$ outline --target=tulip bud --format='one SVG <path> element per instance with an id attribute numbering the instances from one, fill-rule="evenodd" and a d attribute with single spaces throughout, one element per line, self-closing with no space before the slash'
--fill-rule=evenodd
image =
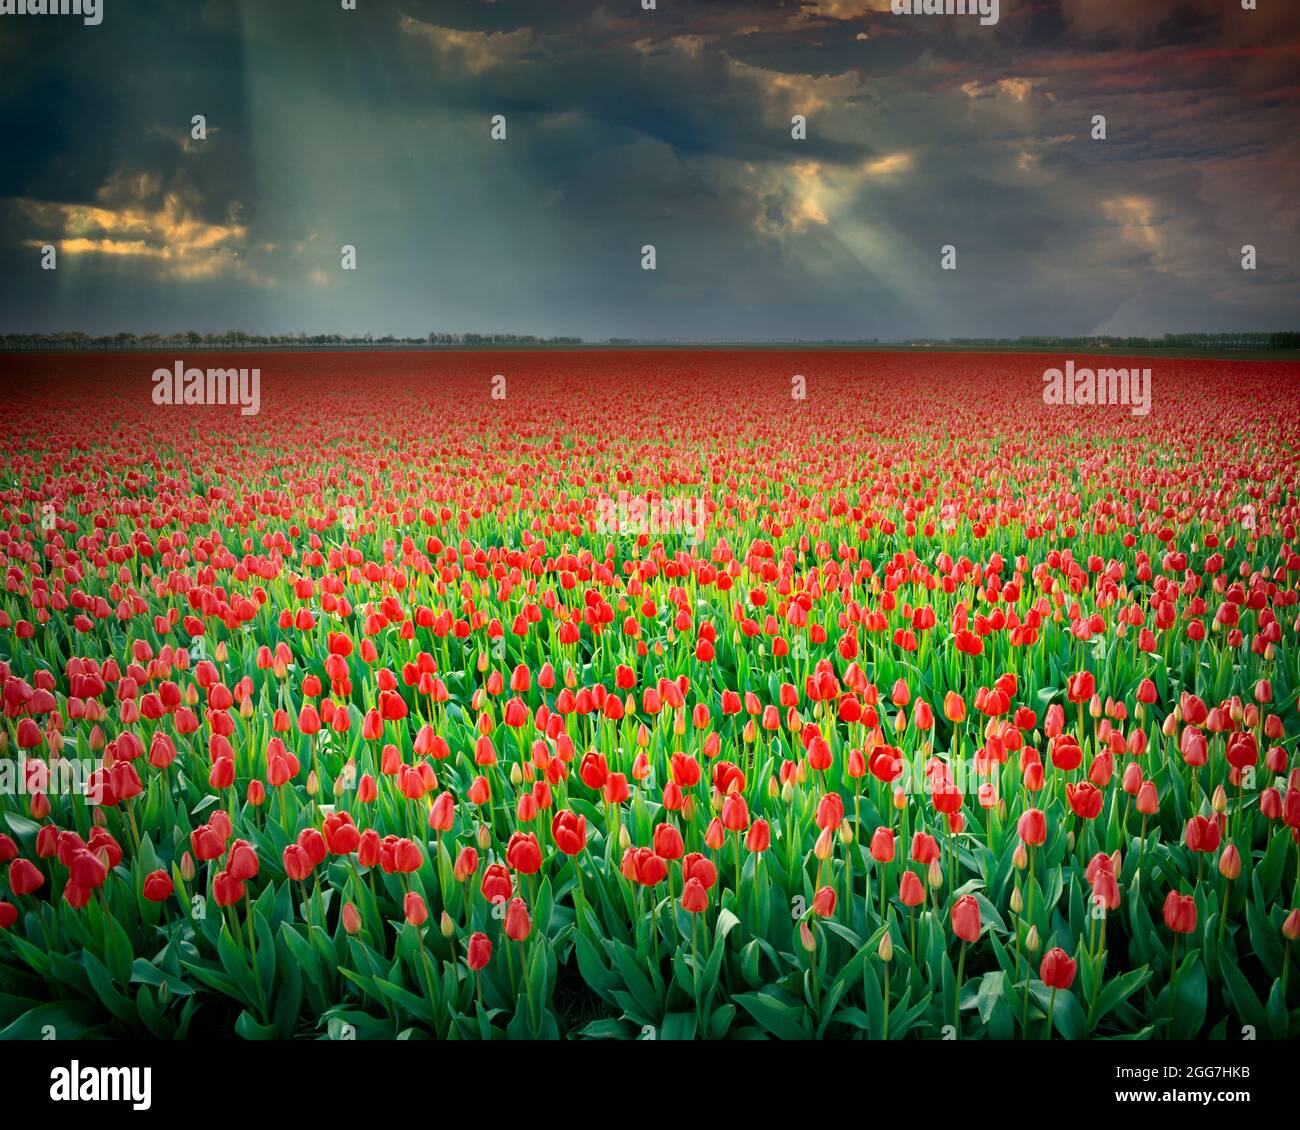
<path id="1" fill-rule="evenodd" d="M 906 808 L 907 802 L 907 797 L 905 791 L 901 788 L 896 788 L 893 793 L 892 797 L 892 801 L 894 809 L 900 811 Z"/>
<path id="2" fill-rule="evenodd" d="M 1294 941 L 1300 937 L 1300 909 L 1292 909 L 1283 923 L 1282 930 L 1285 937 L 1290 941 Z"/>
<path id="3" fill-rule="evenodd" d="M 781 796 L 781 787 L 776 777 L 773 776 L 768 779 L 768 794 L 769 798 L 774 800 Z"/>
<path id="4" fill-rule="evenodd" d="M 481 824 L 478 829 L 476 835 L 478 847 L 482 851 L 487 851 L 491 843 L 491 832 L 487 824 Z"/>
<path id="5" fill-rule="evenodd" d="M 1230 843 L 1224 849 L 1219 858 L 1218 867 L 1220 874 L 1230 881 L 1235 880 L 1240 876 L 1242 864 L 1240 854 L 1235 845 Z"/>
<path id="6" fill-rule="evenodd" d="M 846 820 L 840 826 L 838 832 L 839 837 L 842 843 L 849 845 L 855 841 L 855 834 L 850 822 Z"/>
<path id="7" fill-rule="evenodd" d="M 1022 870 L 1028 865 L 1028 853 L 1023 841 L 1017 844 L 1013 854 L 1013 866 L 1018 870 Z"/>
<path id="8" fill-rule="evenodd" d="M 781 791 L 781 796 L 784 803 L 788 804 L 792 803 L 794 794 L 794 788 L 791 780 L 787 779 L 783 785 Z"/>
<path id="9" fill-rule="evenodd" d="M 1226 791 L 1221 783 L 1216 788 L 1213 794 L 1211 804 L 1213 810 L 1217 813 L 1222 813 L 1226 812 L 1227 804 L 1227 798 Z"/>
<path id="10" fill-rule="evenodd" d="M 183 879 L 187 882 L 194 880 L 196 872 L 196 868 L 194 860 L 189 851 L 185 851 L 181 857 L 180 866 L 180 872 Z"/>
<path id="11" fill-rule="evenodd" d="M 517 762 L 511 766 L 509 777 L 510 781 L 513 786 L 517 787 L 523 782 L 523 776 L 521 768 Z"/>
<path id="12" fill-rule="evenodd" d="M 362 927 L 361 917 L 354 903 L 349 902 L 344 905 L 342 913 L 342 921 L 345 931 L 350 935 L 355 935 L 359 933 Z"/>
<path id="13" fill-rule="evenodd" d="M 306 788 L 307 795 L 313 798 L 319 794 L 320 790 L 319 779 L 315 770 L 312 770 L 307 777 Z"/>
<path id="14" fill-rule="evenodd" d="M 620 824 L 619 834 L 620 844 L 620 850 L 625 851 L 631 847 L 632 841 L 628 828 L 626 824 Z"/>
<path id="15" fill-rule="evenodd" d="M 944 879 L 942 869 L 937 858 L 929 864 L 927 877 L 930 887 L 936 889 L 941 887 Z"/>
<path id="16" fill-rule="evenodd" d="M 1036 926 L 1031 926 L 1026 936 L 1025 945 L 1029 953 L 1036 953 L 1040 945 L 1039 933 Z"/>
<path id="17" fill-rule="evenodd" d="M 441 912 L 440 925 L 440 931 L 443 937 L 449 939 L 454 936 L 456 929 L 454 921 L 445 910 Z"/>
<path id="18" fill-rule="evenodd" d="M 891 935 L 887 930 L 882 937 L 877 952 L 878 956 L 882 962 L 887 963 L 891 962 L 893 957 L 893 945 Z"/>
<path id="19" fill-rule="evenodd" d="M 1015 914 L 1021 914 L 1024 905 L 1019 886 L 1016 886 L 1013 890 L 1009 903 L 1011 911 Z"/>
<path id="20" fill-rule="evenodd" d="M 799 929 L 800 931 L 800 941 L 802 946 L 806 952 L 811 953 L 815 952 L 816 946 L 816 940 L 810 927 L 806 921 L 801 921 Z"/>

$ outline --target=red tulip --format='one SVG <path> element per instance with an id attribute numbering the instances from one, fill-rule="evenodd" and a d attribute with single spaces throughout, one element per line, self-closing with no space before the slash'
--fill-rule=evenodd
<path id="1" fill-rule="evenodd" d="M 525 874 L 535 874 L 540 870 L 542 862 L 541 852 L 536 835 L 532 833 L 522 833 L 516 832 L 511 837 L 507 846 L 506 857 L 507 864 L 515 871 Z M 576 838 L 576 832 L 566 832 L 567 836 Z"/>
<path id="2" fill-rule="evenodd" d="M 475 932 L 469 940 L 466 957 L 468 968 L 473 972 L 477 972 L 484 968 L 489 963 L 492 953 L 492 943 L 485 933 Z"/>
<path id="3" fill-rule="evenodd" d="M 557 848 L 566 855 L 573 856 L 582 851 L 586 844 L 586 821 L 584 817 L 567 810 L 558 810 L 552 821 L 552 834 Z"/>
<path id="4" fill-rule="evenodd" d="M 965 942 L 973 943 L 978 940 L 981 930 L 981 922 L 979 905 L 972 895 L 966 895 L 958 899 L 952 908 L 951 917 L 954 934 Z"/>
<path id="5" fill-rule="evenodd" d="M 1050 950 L 1045 954 L 1040 966 L 1040 978 L 1047 987 L 1056 990 L 1069 990 L 1076 976 L 1077 964 L 1062 948 L 1057 947 Z"/>
<path id="6" fill-rule="evenodd" d="M 501 864 L 494 863 L 487 866 L 480 884 L 480 891 L 482 895 L 489 903 L 494 904 L 506 901 L 513 895 L 513 880 L 508 870 Z"/>
<path id="7" fill-rule="evenodd" d="M 696 878 L 691 878 L 686 881 L 680 901 L 684 910 L 693 913 L 700 913 L 706 910 L 708 906 L 708 896 L 706 887 Z"/>
<path id="8" fill-rule="evenodd" d="M 8 879 L 10 889 L 14 895 L 24 895 L 32 893 L 42 887 L 45 882 L 45 876 L 29 861 L 21 857 L 12 861 L 9 866 Z"/>
<path id="9" fill-rule="evenodd" d="M 174 883 L 169 874 L 163 870 L 157 870 L 146 876 L 143 885 L 143 894 L 146 900 L 156 903 L 160 903 L 169 899 L 174 894 Z"/>
<path id="10" fill-rule="evenodd" d="M 1024 811 L 1018 821 L 1017 829 L 1019 837 L 1026 846 L 1040 846 L 1045 842 L 1046 834 L 1046 818 L 1044 812 L 1036 808 L 1029 808 Z"/>
<path id="11" fill-rule="evenodd" d="M 519 942 L 526 940 L 531 930 L 531 924 L 527 905 L 522 898 L 514 898 L 507 907 L 505 922 L 505 930 L 508 937 L 512 940 Z"/>
<path id="12" fill-rule="evenodd" d="M 1079 817 L 1089 820 L 1094 819 L 1100 814 L 1104 801 L 1104 793 L 1090 782 L 1068 783 L 1066 789 L 1067 800 L 1072 811 Z"/>
<path id="13" fill-rule="evenodd" d="M 427 906 L 423 898 L 418 892 L 412 891 L 406 893 L 403 904 L 404 916 L 408 924 L 418 927 L 424 923 L 428 917 Z"/>
<path id="14" fill-rule="evenodd" d="M 1168 894 L 1163 907 L 1163 916 L 1166 925 L 1175 933 L 1190 934 L 1196 930 L 1197 910 L 1195 900 L 1191 895 L 1182 895 L 1172 889 Z"/>

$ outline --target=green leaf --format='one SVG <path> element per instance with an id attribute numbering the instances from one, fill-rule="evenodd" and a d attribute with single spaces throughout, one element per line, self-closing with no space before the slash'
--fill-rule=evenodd
<path id="1" fill-rule="evenodd" d="M 665 1040 L 692 1041 L 696 1038 L 697 1024 L 697 1016 L 695 1012 L 669 1012 L 664 1015 L 659 1038 Z"/>
<path id="2" fill-rule="evenodd" d="M 735 1001 L 743 1008 L 767 1031 L 778 1038 L 792 1040 L 807 1040 L 812 1036 L 803 1023 L 807 1010 L 784 1002 L 770 992 L 761 991 L 737 995 Z"/>
<path id="3" fill-rule="evenodd" d="M 1137 969 L 1118 975 L 1105 984 L 1097 995 L 1096 1000 L 1088 1015 L 1088 1030 L 1092 1031 L 1102 1019 L 1146 984 L 1152 975 L 1149 967 L 1143 966 Z"/>

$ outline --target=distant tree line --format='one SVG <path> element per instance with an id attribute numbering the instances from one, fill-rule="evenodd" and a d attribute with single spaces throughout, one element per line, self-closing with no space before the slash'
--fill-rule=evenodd
<path id="1" fill-rule="evenodd" d="M 237 330 L 202 333 L 193 330 L 163 334 L 158 332 L 93 335 L 78 331 L 0 334 L 0 351 L 63 350 L 114 351 L 174 349 L 434 348 L 493 346 L 577 346 L 585 344 L 582 337 L 436 331 L 421 337 L 327 334 L 255 334 Z M 1096 335 L 1084 336 L 1024 336 L 1013 338 L 912 339 L 893 343 L 872 339 L 774 339 L 768 342 L 686 341 L 659 339 L 609 338 L 606 344 L 617 346 L 642 345 L 830 345 L 887 348 L 891 346 L 926 347 L 1049 349 L 1190 349 L 1211 351 L 1300 349 L 1300 331 L 1271 332 L 1183 333 L 1152 337 Z"/>
<path id="2" fill-rule="evenodd" d="M 1001 338 L 953 338 L 947 344 L 963 346 L 991 346 L 995 347 L 1097 349 L 1101 348 L 1138 349 L 1191 348 L 1217 351 L 1238 349 L 1249 350 L 1300 349 L 1300 331 L 1276 332 L 1178 333 L 1155 338 L 1150 337 L 1097 335 L 1072 337 L 1048 336 L 1024 336 L 1013 339 Z"/>
<path id="3" fill-rule="evenodd" d="M 203 333 L 192 330 L 172 333 L 149 332 L 138 334 L 127 332 L 103 335 L 91 335 L 77 330 L 46 333 L 13 333 L 0 335 L 0 351 L 59 350 L 142 350 L 180 348 L 264 349 L 269 348 L 423 348 L 509 345 L 514 346 L 581 345 L 583 338 L 566 336 L 548 337 L 502 333 L 457 333 L 433 332 L 421 337 L 327 334 L 257 334 L 236 330 Z"/>

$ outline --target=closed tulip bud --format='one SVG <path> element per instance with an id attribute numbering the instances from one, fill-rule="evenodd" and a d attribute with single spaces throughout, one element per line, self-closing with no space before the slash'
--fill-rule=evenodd
<path id="1" fill-rule="evenodd" d="M 836 830 L 828 825 L 819 834 L 814 846 L 814 855 L 820 862 L 830 859 L 833 853 L 833 840 Z"/>
<path id="2" fill-rule="evenodd" d="M 196 872 L 196 866 L 193 857 L 189 851 L 185 851 L 181 857 L 180 866 L 180 872 L 183 879 L 187 882 L 194 880 Z"/>
<path id="3" fill-rule="evenodd" d="M 315 769 L 309 772 L 306 784 L 306 791 L 308 796 L 313 797 L 317 796 L 320 791 L 319 779 Z"/>
<path id="4" fill-rule="evenodd" d="M 968 943 L 977 942 L 981 931 L 981 922 L 979 906 L 973 896 L 964 895 L 954 904 L 951 913 L 952 927 L 955 935 Z"/>
<path id="5" fill-rule="evenodd" d="M 1283 935 L 1290 941 L 1294 941 L 1300 937 L 1300 909 L 1292 909 L 1284 921 L 1282 928 Z"/>
<path id="6" fill-rule="evenodd" d="M 355 935 L 359 933 L 362 927 L 361 917 L 354 903 L 349 902 L 344 905 L 342 913 L 342 921 L 345 931 L 350 935 Z"/>
<path id="7" fill-rule="evenodd" d="M 943 872 L 938 860 L 936 859 L 929 864 L 927 876 L 929 884 L 932 888 L 936 889 L 942 886 L 944 879 Z"/>
<path id="8" fill-rule="evenodd" d="M 1028 852 L 1023 842 L 1019 842 L 1013 852 L 1013 866 L 1018 870 L 1024 870 L 1028 863 Z"/>
<path id="9" fill-rule="evenodd" d="M 837 834 L 842 843 L 849 845 L 855 842 L 856 837 L 854 830 L 848 821 L 840 825 Z"/>
<path id="10" fill-rule="evenodd" d="M 782 785 L 781 794 L 782 801 L 787 805 L 792 803 L 794 795 L 794 786 L 791 779 L 787 779 Z"/>
<path id="11" fill-rule="evenodd" d="M 1054 990 L 1068 990 L 1074 982 L 1078 964 L 1057 946 L 1046 953 L 1040 966 L 1040 978 L 1046 986 Z"/>
<path id="12" fill-rule="evenodd" d="M 509 777 L 512 785 L 517 787 L 523 782 L 523 774 L 519 763 L 512 764 Z"/>
<path id="13" fill-rule="evenodd" d="M 428 918 L 427 906 L 422 896 L 414 890 L 405 895 L 403 907 L 406 921 L 413 926 L 417 927 L 423 924 Z"/>
<path id="14" fill-rule="evenodd" d="M 507 907 L 505 923 L 505 930 L 508 937 L 512 940 L 519 942 L 526 940 L 531 930 L 531 923 L 527 905 L 522 898 L 514 898 Z"/>
<path id="15" fill-rule="evenodd" d="M 445 910 L 441 912 L 440 923 L 440 931 L 443 937 L 449 939 L 455 935 L 456 929 L 455 922 Z"/>
<path id="16" fill-rule="evenodd" d="M 487 824 L 481 824 L 477 830 L 476 837 L 478 846 L 481 851 L 487 851 L 491 844 L 491 832 Z"/>
<path id="17" fill-rule="evenodd" d="M 910 908 L 921 904 L 925 898 L 924 890 L 920 880 L 916 873 L 906 869 L 900 877 L 899 890 L 900 901 L 906 906 Z"/>
<path id="18" fill-rule="evenodd" d="M 807 952 L 811 954 L 816 951 L 816 939 L 807 921 L 801 921 L 799 926 L 800 940 L 802 947 Z"/>
<path id="19" fill-rule="evenodd" d="M 720 849 L 725 841 L 725 830 L 720 819 L 714 818 L 706 828 L 705 837 L 705 844 L 712 850 L 716 851 Z"/>
<path id="20" fill-rule="evenodd" d="M 1159 805 L 1157 789 L 1153 781 L 1149 780 L 1143 782 L 1138 792 L 1135 805 L 1138 812 L 1144 815 L 1152 815 L 1158 812 Z"/>
<path id="21" fill-rule="evenodd" d="M 890 933 L 887 930 L 882 937 L 877 950 L 877 954 L 881 961 L 887 964 L 892 961 L 894 952 L 892 940 Z"/>
<path id="22" fill-rule="evenodd" d="M 1032 925 L 1026 936 L 1025 943 L 1027 951 L 1034 954 L 1038 951 L 1040 944 L 1039 934 L 1036 925 Z"/>
<path id="23" fill-rule="evenodd" d="M 905 791 L 901 788 L 895 788 L 892 795 L 892 805 L 895 810 L 901 811 L 907 807 L 907 797 Z"/>
<path id="24" fill-rule="evenodd" d="M 486 934 L 479 932 L 472 935 L 467 946 L 467 965 L 472 972 L 478 972 L 489 963 L 492 953 L 492 944 Z"/>
<path id="25" fill-rule="evenodd" d="M 1030 846 L 1038 846 L 1044 843 L 1046 836 L 1046 820 L 1044 812 L 1036 808 L 1029 808 L 1020 816 L 1017 827 L 1018 834 L 1023 844 Z"/>
<path id="26" fill-rule="evenodd" d="M 1235 880 L 1240 876 L 1242 864 L 1240 854 L 1235 845 L 1230 843 L 1224 849 L 1219 858 L 1218 867 L 1220 874 L 1229 880 Z"/>
<path id="27" fill-rule="evenodd" d="M 1019 885 L 1013 889 L 1009 902 L 1010 908 L 1013 913 L 1018 914 L 1022 912 L 1024 904 Z"/>
<path id="28" fill-rule="evenodd" d="M 1196 930 L 1197 910 L 1194 898 L 1189 895 L 1183 896 L 1172 889 L 1168 894 L 1163 909 L 1163 916 L 1165 923 L 1173 932 L 1190 934 Z"/>

